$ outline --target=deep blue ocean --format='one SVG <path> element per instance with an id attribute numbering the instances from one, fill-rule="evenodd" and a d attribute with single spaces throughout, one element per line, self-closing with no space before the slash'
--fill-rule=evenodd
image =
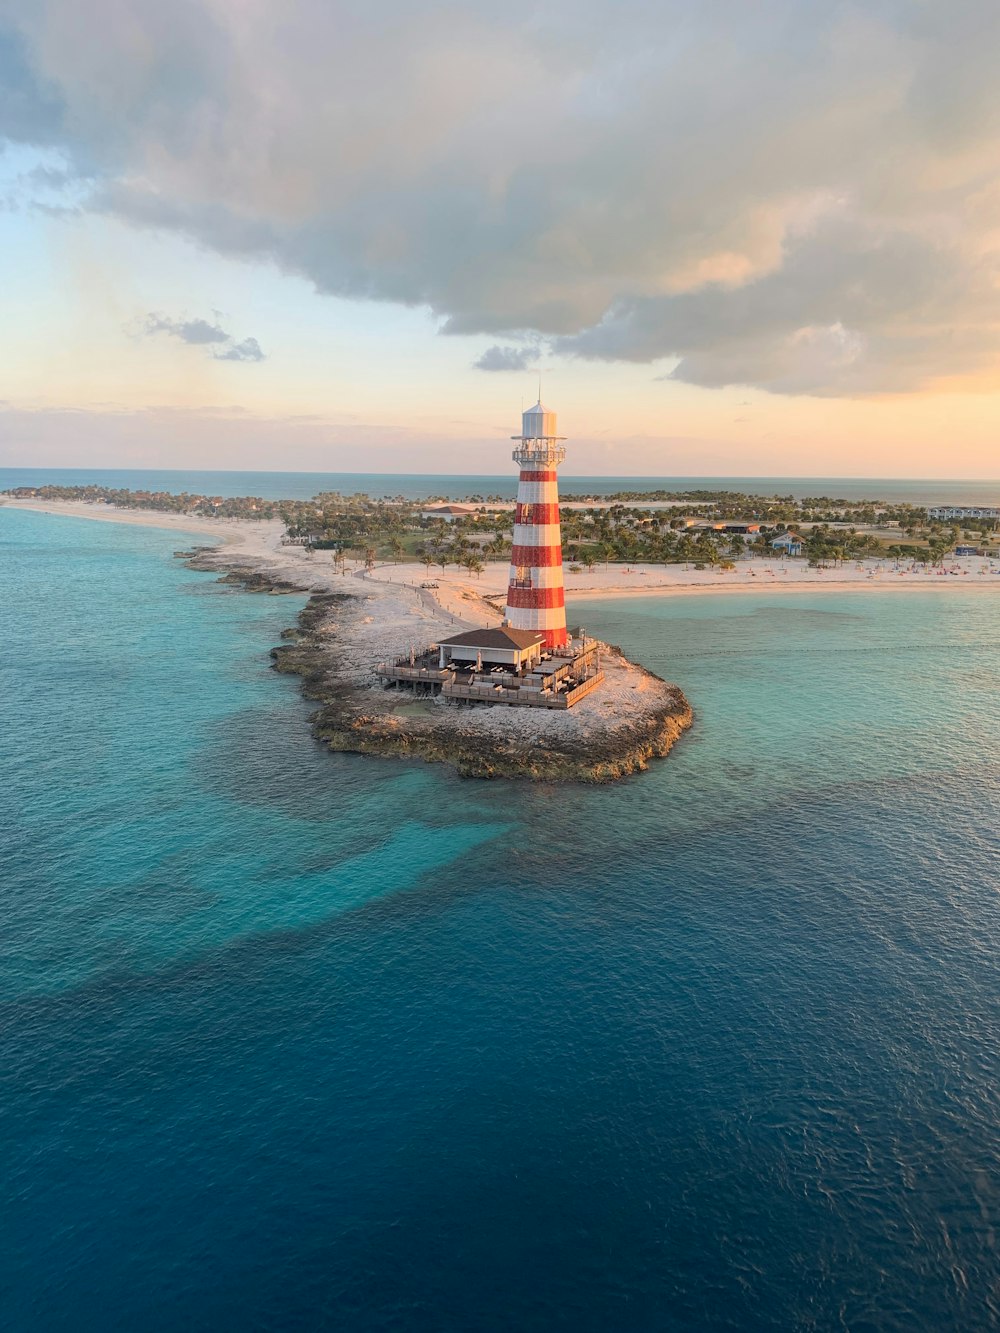
<path id="1" fill-rule="evenodd" d="M 436 767 L 329 754 L 311 742 L 296 680 L 270 672 L 268 652 L 302 600 L 237 592 L 172 560 L 176 534 L 0 509 L 0 852 L 0 1325 L 6 1331 L 313 1330 L 507 1333 L 540 1330 L 988 1330 L 1000 1326 L 1000 590 L 958 587 L 574 602 L 572 616 L 682 686 L 696 707 L 696 726 L 669 758 L 624 784 L 598 789 L 465 782 Z"/>
<path id="2" fill-rule="evenodd" d="M 502 475 L 462 475 L 296 472 L 262 472 L 0 467 L 0 492 L 22 486 L 56 485 L 69 486 L 99 485 L 114 488 L 230 496 L 257 496 L 270 499 L 307 499 L 324 491 L 416 500 L 445 496 L 454 499 L 475 495 L 497 495 L 514 500 L 518 477 L 514 468 Z M 577 477 L 560 474 L 560 492 L 564 497 L 632 491 L 671 490 L 730 490 L 752 494 L 842 498 L 850 500 L 879 499 L 922 506 L 940 504 L 997 506 L 1000 502 L 1000 480 L 949 481 L 912 479 L 745 477 Z"/>

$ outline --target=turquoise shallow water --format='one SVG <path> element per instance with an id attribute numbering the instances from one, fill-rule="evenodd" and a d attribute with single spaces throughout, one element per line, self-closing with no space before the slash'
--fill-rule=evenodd
<path id="1" fill-rule="evenodd" d="M 577 618 L 686 688 L 698 723 L 669 759 L 635 780 L 598 790 L 463 783 L 440 769 L 326 754 L 310 742 L 295 682 L 268 671 L 268 651 L 301 603 L 235 592 L 171 560 L 171 534 L 0 510 L 4 637 L 0 766 L 0 1177 L 8 1240 L 0 1254 L 0 1310 L 7 1328 L 670 1329 L 986 1329 L 998 1326 L 1000 1086 L 999 605 L 993 591 L 964 589 L 576 603 Z"/>

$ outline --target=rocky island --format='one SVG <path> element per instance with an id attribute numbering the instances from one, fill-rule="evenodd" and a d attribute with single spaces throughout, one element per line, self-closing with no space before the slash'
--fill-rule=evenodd
<path id="1" fill-rule="evenodd" d="M 374 669 L 379 659 L 441 638 L 496 612 L 487 604 L 468 608 L 469 621 L 459 621 L 420 588 L 315 570 L 299 560 L 291 570 L 282 561 L 243 556 L 222 547 L 178 552 L 191 568 L 217 572 L 221 580 L 260 593 L 309 593 L 308 603 L 272 654 L 275 670 L 300 676 L 303 694 L 320 705 L 311 718 L 313 735 L 334 751 L 421 759 L 449 764 L 462 776 L 524 778 L 539 781 L 610 782 L 646 768 L 652 758 L 665 756 L 692 722 L 692 709 L 680 690 L 624 657 L 618 648 L 602 644 L 602 688 L 571 710 L 559 711 L 480 705 L 461 707 L 442 698 L 420 698 L 384 688 Z"/>

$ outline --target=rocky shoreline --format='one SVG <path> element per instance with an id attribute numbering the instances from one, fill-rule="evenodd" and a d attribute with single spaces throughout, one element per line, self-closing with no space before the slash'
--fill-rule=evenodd
<path id="1" fill-rule="evenodd" d="M 691 706 L 679 689 L 627 660 L 616 647 L 604 651 L 605 685 L 590 699 L 565 712 L 496 707 L 463 707 L 440 700 L 415 700 L 408 693 L 383 689 L 371 670 L 379 655 L 372 628 L 379 619 L 366 611 L 382 610 L 396 629 L 397 652 L 406 646 L 406 635 L 424 631 L 431 640 L 454 627 L 433 620 L 383 589 L 373 593 L 367 585 L 336 590 L 305 587 L 264 566 L 239 560 L 215 547 L 175 553 L 191 568 L 220 573 L 220 581 L 260 593 L 307 593 L 311 595 L 294 628 L 287 629 L 271 654 L 275 671 L 299 675 L 303 696 L 320 704 L 311 719 L 312 735 L 334 751 L 393 757 L 408 757 L 447 764 L 464 777 L 607 783 L 647 769 L 652 759 L 666 756 L 693 721 Z M 407 618 L 416 615 L 431 623 L 417 627 Z"/>

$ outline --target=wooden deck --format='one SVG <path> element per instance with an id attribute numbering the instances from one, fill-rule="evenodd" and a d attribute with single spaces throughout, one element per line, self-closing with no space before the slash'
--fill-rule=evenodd
<path id="1" fill-rule="evenodd" d="M 604 680 L 604 674 L 601 670 L 569 691 L 555 692 L 547 690 L 511 689 L 484 684 L 466 685 L 451 683 L 442 686 L 441 693 L 446 699 L 474 703 L 566 710 L 594 690 Z"/>
<path id="2" fill-rule="evenodd" d="M 472 681 L 459 678 L 459 672 L 452 666 L 441 668 L 430 654 L 422 653 L 413 663 L 406 657 L 380 662 L 374 672 L 388 686 L 411 688 L 416 695 L 440 695 L 449 700 L 461 703 L 541 708 L 563 710 L 568 709 L 592 692 L 604 679 L 603 671 L 598 670 L 568 690 L 526 688 L 526 682 L 532 677 L 521 678 L 508 671 L 492 673 L 496 677 L 482 676 Z M 557 662 L 564 655 L 557 652 L 547 658 L 553 667 L 547 675 L 553 685 L 572 668 L 573 661 Z M 588 651 L 581 659 L 593 667 L 594 655 Z M 540 672 L 534 679 L 540 685 L 543 677 Z"/>

